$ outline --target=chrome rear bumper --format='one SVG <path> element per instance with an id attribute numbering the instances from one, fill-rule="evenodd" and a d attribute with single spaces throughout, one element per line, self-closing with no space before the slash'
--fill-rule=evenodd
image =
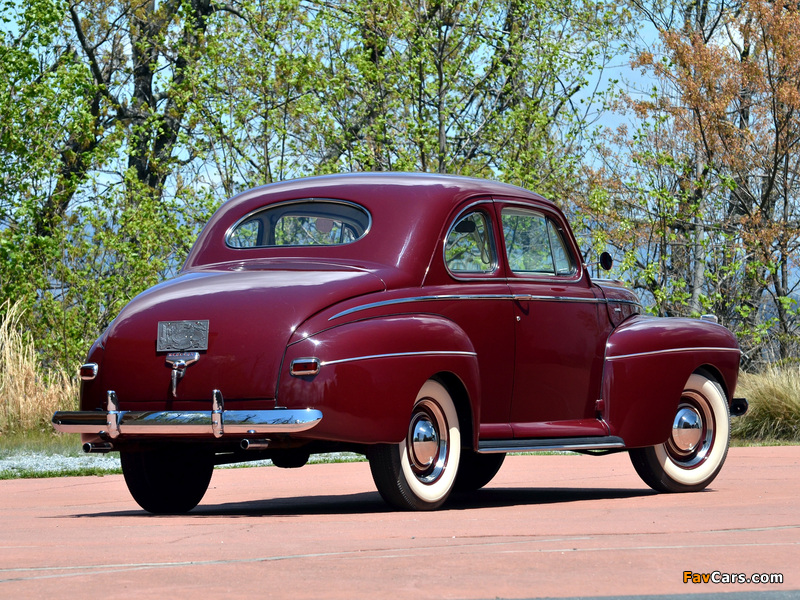
<path id="1" fill-rule="evenodd" d="M 161 436 L 184 435 L 212 435 L 217 438 L 227 435 L 244 435 L 278 433 L 295 433 L 313 428 L 322 418 L 322 411 L 311 409 L 231 410 L 224 410 L 222 395 L 218 390 L 213 390 L 212 411 L 119 411 L 116 393 L 110 390 L 107 394 L 107 411 L 60 411 L 55 413 L 52 420 L 54 428 L 59 432 L 99 434 L 115 440 L 121 435 Z"/>

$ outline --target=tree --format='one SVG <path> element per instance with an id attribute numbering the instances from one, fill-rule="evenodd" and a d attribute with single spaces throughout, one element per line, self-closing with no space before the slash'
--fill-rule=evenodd
<path id="1" fill-rule="evenodd" d="M 624 15 L 594 0 L 389 0 L 383 4 L 359 0 L 77 0 L 2 0 L 1 69 L 9 85 L 0 94 L 3 122 L 0 131 L 0 294 L 20 299 L 43 361 L 72 365 L 81 360 L 87 346 L 133 295 L 177 271 L 199 227 L 217 203 L 247 187 L 308 174 L 368 170 L 410 170 L 471 174 L 517 182 L 564 199 L 576 187 L 578 167 L 595 127 L 591 107 L 597 93 L 587 72 L 603 68 L 613 50 L 616 27 Z"/>
<path id="2" fill-rule="evenodd" d="M 213 22 L 215 69 L 202 78 L 197 97 L 214 99 L 202 112 L 207 141 L 215 157 L 224 157 L 223 182 L 238 178 L 241 185 L 312 173 L 370 170 L 433 171 L 499 177 L 561 194 L 572 186 L 595 117 L 588 111 L 597 90 L 590 87 L 588 71 L 602 69 L 612 52 L 621 14 L 594 2 L 568 3 L 562 0 L 450 0 L 429 2 L 397 0 L 381 3 L 352 0 L 329 2 L 307 0 L 279 3 L 256 1 L 239 6 L 242 21 Z M 253 52 L 270 60 L 252 61 Z"/>
<path id="3" fill-rule="evenodd" d="M 642 120 L 632 136 L 623 129 L 612 141 L 614 147 L 630 150 L 604 154 L 605 166 L 594 174 L 604 189 L 596 188 L 587 205 L 592 209 L 608 240 L 624 253 L 622 271 L 646 297 L 651 297 L 660 314 L 683 315 L 713 312 L 737 332 L 749 361 L 783 359 L 796 355 L 798 271 L 794 258 L 800 239 L 798 224 L 798 143 L 800 139 L 800 42 L 796 34 L 800 21 L 797 6 L 758 0 L 745 0 L 734 5 L 708 1 L 661 4 L 636 3 L 635 9 L 659 31 L 660 49 L 640 48 L 633 65 L 652 75 L 656 85 L 646 97 L 626 96 L 627 105 Z"/>
<path id="4" fill-rule="evenodd" d="M 10 2 L 3 7 L 4 29 L 2 43 L 4 69 L 9 85 L 3 97 L 2 172 L 3 197 L 0 245 L 3 296 L 20 298 L 27 313 L 27 322 L 47 360 L 73 364 L 122 304 L 133 295 L 173 270 L 193 238 L 196 220 L 206 218 L 209 206 L 193 189 L 188 195 L 179 178 L 168 184 L 181 160 L 176 147 L 184 134 L 188 93 L 187 70 L 200 57 L 205 19 L 214 9 L 207 3 L 138 1 L 120 3 L 90 0 L 69 4 L 55 0 L 25 0 L 18 7 Z"/>

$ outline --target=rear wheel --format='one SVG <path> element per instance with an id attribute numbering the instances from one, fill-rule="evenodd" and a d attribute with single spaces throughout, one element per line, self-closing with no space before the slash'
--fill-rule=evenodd
<path id="1" fill-rule="evenodd" d="M 371 472 L 378 491 L 387 503 L 400 510 L 430 510 L 440 507 L 446 500 L 453 488 L 461 453 L 461 442 L 458 415 L 451 397 L 445 387 L 435 380 L 428 380 L 418 394 L 412 411 L 407 435 L 400 444 L 382 444 L 372 447 L 368 453 Z"/>
<path id="2" fill-rule="evenodd" d="M 468 492 L 477 490 L 485 486 L 492 480 L 499 470 L 503 463 L 505 458 L 505 453 L 482 454 L 472 452 L 462 452 L 459 468 L 455 483 L 455 490 L 463 492 Z"/>
<path id="3" fill-rule="evenodd" d="M 729 447 L 730 423 L 729 411 L 725 393 L 717 382 L 702 374 L 696 373 L 689 378 L 682 396 L 674 419 L 670 437 L 665 443 L 656 446 L 629 450 L 629 455 L 634 468 L 645 483 L 655 490 L 663 492 L 688 492 L 702 490 L 710 484 L 722 468 Z"/>
<path id="4" fill-rule="evenodd" d="M 213 471 L 213 462 L 210 454 L 184 448 L 174 448 L 166 447 L 160 450 L 126 451 L 120 452 L 121 464 L 125 481 L 130 492 L 136 502 L 146 511 L 158 514 L 175 514 L 188 512 L 198 504 L 207 490 Z"/>

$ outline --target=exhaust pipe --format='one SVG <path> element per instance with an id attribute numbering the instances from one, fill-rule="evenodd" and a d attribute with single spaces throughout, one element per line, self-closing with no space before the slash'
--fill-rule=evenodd
<path id="1" fill-rule="evenodd" d="M 244 450 L 263 450 L 268 448 L 272 440 L 266 439 L 243 439 L 240 443 L 240 447 Z"/>
<path id="2" fill-rule="evenodd" d="M 108 453 L 114 449 L 112 444 L 108 442 L 101 442 L 99 443 L 87 443 L 83 444 L 82 448 L 85 453 Z"/>

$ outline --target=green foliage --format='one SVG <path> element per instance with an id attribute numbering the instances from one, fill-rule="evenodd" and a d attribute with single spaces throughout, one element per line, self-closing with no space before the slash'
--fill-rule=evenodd
<path id="1" fill-rule="evenodd" d="M 574 187 L 584 145 L 594 134 L 588 108 L 596 94 L 588 88 L 587 74 L 608 62 L 624 13 L 592 0 L 448 0 L 428 5 L 397 0 L 377 4 L 363 0 L 241 0 L 231 4 L 173 2 L 129 4 L 111 0 L 0 0 L 0 75 L 6 83 L 0 93 L 0 296 L 18 299 L 25 316 L 21 326 L 31 334 L 43 364 L 72 368 L 121 307 L 141 290 L 177 272 L 201 224 L 220 201 L 245 188 L 301 175 L 349 170 L 403 170 L 451 172 L 505 178 L 566 198 Z"/>
<path id="2" fill-rule="evenodd" d="M 209 53 L 214 63 L 199 65 L 205 75 L 198 78 L 201 112 L 195 116 L 208 137 L 206 152 L 214 156 L 226 189 L 234 192 L 243 178 L 248 184 L 310 173 L 362 170 L 403 170 L 453 172 L 503 178 L 561 190 L 572 182 L 581 139 L 590 129 L 576 99 L 587 88 L 586 71 L 597 67 L 610 41 L 596 34 L 620 16 L 593 3 L 566 3 L 560 0 L 499 2 L 495 0 L 451 1 L 426 6 L 397 1 L 380 3 L 353 0 L 336 3 L 279 3 L 277 10 L 265 10 L 266 2 L 243 3 L 241 11 L 249 27 L 242 29 L 238 21 L 221 18 L 213 22 Z M 253 61 L 253 49 L 271 60 Z"/>
<path id="3" fill-rule="evenodd" d="M 134 66 L 125 62 L 119 42 L 124 32 L 105 17 L 117 8 L 87 3 L 69 9 L 65 3 L 46 0 L 26 0 L 18 5 L 3 3 L 3 20 L 7 25 L 0 38 L 0 72 L 9 85 L 0 90 L 0 274 L 0 298 L 16 299 L 24 316 L 19 324 L 32 336 L 43 364 L 73 369 L 92 342 L 129 298 L 178 269 L 201 223 L 206 220 L 217 200 L 193 182 L 188 186 L 176 171 L 175 144 L 165 137 L 170 123 L 177 130 L 185 78 L 155 83 L 171 87 L 164 114 L 120 100 L 112 94 L 124 85 L 117 76 Z M 91 25 L 80 17 L 80 10 L 96 8 L 104 16 Z M 110 33 L 112 41 L 105 48 L 100 40 Z M 169 36 L 153 37 L 165 41 Z"/>
<path id="4" fill-rule="evenodd" d="M 534 189 L 562 203 L 590 255 L 616 248 L 615 275 L 631 283 L 654 313 L 668 315 L 716 314 L 738 334 L 749 357 L 789 356 L 797 352 L 796 251 L 800 243 L 794 182 L 798 99 L 783 82 L 797 82 L 791 35 L 797 11 L 759 12 L 757 0 L 715 22 L 687 8 L 683 30 L 660 16 L 663 5 L 618 6 L 596 0 L 444 0 L 431 3 L 297 0 L 239 0 L 230 4 L 182 1 L 130 5 L 116 0 L 0 0 L 0 115 L 0 299 L 17 299 L 44 364 L 73 366 L 125 302 L 150 285 L 177 272 L 199 228 L 219 202 L 245 188 L 307 174 L 365 170 L 437 171 L 497 178 Z M 593 85 L 619 52 L 630 50 L 655 83 L 648 98 Z M 636 47 L 625 26 L 645 15 L 661 33 L 659 52 Z M 638 117 L 633 132 L 601 130 L 599 109 L 625 106 Z M 723 21 L 745 38 L 762 40 L 763 54 L 735 56 L 736 44 L 718 28 Z"/>
<path id="5" fill-rule="evenodd" d="M 621 258 L 615 273 L 633 286 L 654 313 L 673 316 L 696 316 L 711 312 L 737 334 L 748 366 L 797 356 L 799 279 L 796 258 L 800 245 L 798 182 L 800 163 L 794 150 L 800 138 L 800 47 L 796 33 L 800 20 L 798 7 L 755 0 L 737 3 L 711 5 L 687 4 L 678 12 L 673 5 L 649 2 L 631 4 L 635 14 L 657 32 L 658 39 L 632 46 L 633 67 L 649 76 L 652 85 L 645 94 L 632 87 L 618 96 L 616 107 L 632 117 L 632 126 L 604 132 L 603 141 L 617 150 L 599 149 L 599 162 L 589 170 L 586 198 L 577 200 L 586 213 L 578 222 L 584 236 L 599 248 L 604 242 Z"/>

